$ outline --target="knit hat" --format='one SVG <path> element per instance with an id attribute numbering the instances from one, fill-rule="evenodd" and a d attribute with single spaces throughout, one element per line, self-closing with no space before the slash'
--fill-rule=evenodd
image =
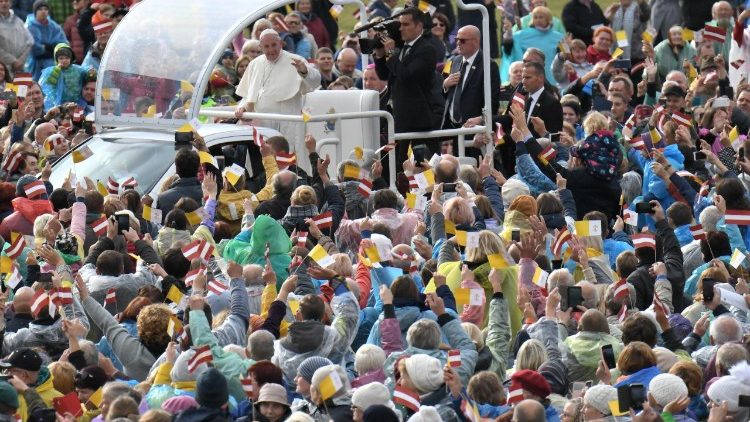
<path id="1" fill-rule="evenodd" d="M 183 395 L 172 397 L 163 402 L 161 406 L 162 410 L 166 411 L 173 415 L 175 415 L 185 410 L 191 409 L 199 407 L 199 405 L 193 397 Z"/>
<path id="2" fill-rule="evenodd" d="M 707 389 L 707 395 L 709 399 L 715 403 L 728 402 L 728 410 L 734 413 L 740 409 L 738 402 L 740 395 L 750 395 L 750 365 L 746 362 L 742 362 L 732 367 L 729 371 L 730 375 L 721 377 L 715 380 Z"/>
<path id="3" fill-rule="evenodd" d="M 318 356 L 313 356 L 306 359 L 298 366 L 297 371 L 297 375 L 301 377 L 309 383 L 312 383 L 312 379 L 314 374 L 316 370 L 324 366 L 333 365 L 333 362 L 326 358 Z"/>
<path id="4" fill-rule="evenodd" d="M 336 372 L 342 382 L 343 386 L 337 390 L 331 397 L 332 398 L 338 397 L 350 391 L 351 387 L 346 373 L 342 367 L 338 365 L 332 364 L 333 365 L 324 366 L 316 370 L 312 377 L 311 384 L 316 390 L 321 391 L 320 386 L 325 379 L 330 376 L 336 376 L 333 372 Z"/>
<path id="5" fill-rule="evenodd" d="M 27 184 L 38 181 L 37 177 L 33 175 L 24 175 L 17 180 L 16 187 L 16 197 L 26 197 L 25 193 L 24 188 Z"/>
<path id="6" fill-rule="evenodd" d="M 677 363 L 678 359 L 677 355 L 671 351 L 665 348 L 661 347 L 654 347 L 652 350 L 656 356 L 657 362 L 657 366 L 662 373 L 667 373 L 673 365 Z"/>
<path id="7" fill-rule="evenodd" d="M 197 403 L 203 407 L 214 408 L 218 409 L 228 402 L 228 386 L 226 378 L 218 369 L 211 367 L 199 375 L 197 381 L 195 398 Z"/>
<path id="8" fill-rule="evenodd" d="M 59 56 L 66 56 L 73 60 L 75 56 L 71 47 L 66 43 L 58 43 L 54 49 L 54 59 L 57 60 Z"/>
<path id="9" fill-rule="evenodd" d="M 373 382 L 358 388 L 354 392 L 351 401 L 352 405 L 358 407 L 364 411 L 373 405 L 388 405 L 390 401 L 390 392 L 386 386 L 378 382 Z"/>
<path id="10" fill-rule="evenodd" d="M 542 375 L 535 371 L 525 369 L 514 373 L 511 378 L 511 389 L 515 389 L 515 387 L 519 386 L 524 390 L 543 399 L 548 397 L 551 393 L 551 388 L 548 382 Z"/>
<path id="11" fill-rule="evenodd" d="M 91 18 L 91 22 L 93 29 L 96 34 L 100 34 L 112 29 L 113 25 L 112 20 L 106 16 L 101 13 L 101 11 L 97 11 Z"/>
<path id="12" fill-rule="evenodd" d="M 567 371 L 564 365 L 559 362 L 551 361 L 547 361 L 539 367 L 538 372 L 546 379 L 550 386 L 552 392 L 564 396 L 568 393 L 568 382 Z"/>
<path id="13" fill-rule="evenodd" d="M 11 408 L 19 408 L 18 394 L 14 387 L 7 382 L 0 382 L 0 404 L 4 405 Z"/>
<path id="14" fill-rule="evenodd" d="M 81 389 L 89 389 L 95 392 L 109 380 L 105 372 L 101 367 L 95 366 L 89 366 L 82 369 L 75 375 L 75 387 Z"/>
<path id="15" fill-rule="evenodd" d="M 36 0 L 33 4 L 32 9 L 34 14 L 36 14 L 37 10 L 40 8 L 45 7 L 49 10 L 49 5 L 47 1 L 45 0 Z"/>
<path id="16" fill-rule="evenodd" d="M 421 406 L 418 412 L 411 416 L 406 422 L 442 422 L 442 419 L 438 412 L 436 408 L 431 406 Z"/>
<path id="17" fill-rule="evenodd" d="M 612 414 L 609 406 L 609 402 L 618 399 L 617 393 L 617 389 L 608 385 L 596 385 L 587 389 L 584 398 L 584 404 L 593 407 L 606 416 Z"/>
<path id="18" fill-rule="evenodd" d="M 262 386 L 260 390 L 258 400 L 254 403 L 257 405 L 266 402 L 276 403 L 284 406 L 289 407 L 286 390 L 283 386 L 278 384 L 272 383 L 267 383 Z"/>
<path id="19" fill-rule="evenodd" d="M 516 197 L 512 202 L 507 210 L 516 210 L 522 213 L 527 216 L 537 215 L 538 211 L 536 200 L 532 196 L 524 194 Z"/>
<path id="20" fill-rule="evenodd" d="M 437 390 L 444 382 L 444 377 L 441 361 L 431 356 L 423 354 L 416 354 L 405 359 L 404 361 L 406 370 L 410 379 L 419 392 L 425 393 Z"/>
<path id="21" fill-rule="evenodd" d="M 602 130 L 588 136 L 579 146 L 571 148 L 570 153 L 573 156 L 582 160 L 584 165 L 585 171 L 590 175 L 603 180 L 608 181 L 616 178 L 618 164 L 621 151 L 619 143 L 611 131 Z"/>
<path id="22" fill-rule="evenodd" d="M 386 406 L 380 405 L 374 405 L 369 407 L 364 411 L 363 416 L 363 422 L 401 422 L 399 418 L 394 410 Z"/>
<path id="23" fill-rule="evenodd" d="M 519 180 L 514 178 L 509 178 L 506 182 L 502 187 L 501 190 L 503 202 L 505 204 L 511 204 L 515 198 L 521 195 L 529 195 L 530 191 L 529 187 L 523 182 Z"/>
<path id="24" fill-rule="evenodd" d="M 664 374 L 659 374 L 650 381 L 648 388 L 649 393 L 661 408 L 669 403 L 682 397 L 686 397 L 688 395 L 688 391 L 687 387 L 682 379 L 675 375 L 666 373 Z"/>

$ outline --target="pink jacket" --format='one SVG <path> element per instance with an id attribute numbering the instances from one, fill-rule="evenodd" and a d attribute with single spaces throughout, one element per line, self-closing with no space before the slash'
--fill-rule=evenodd
<path id="1" fill-rule="evenodd" d="M 421 214 L 413 211 L 409 211 L 402 214 L 395 209 L 387 208 L 381 208 L 373 212 L 371 219 L 373 223 L 378 222 L 382 223 L 389 227 L 393 235 L 392 242 L 394 246 L 400 244 L 405 244 L 409 245 L 415 228 L 418 222 L 422 220 Z M 340 225 L 335 235 L 338 245 L 342 252 L 348 251 L 357 251 L 361 240 L 361 235 L 360 224 L 363 219 L 355 220 L 343 220 Z"/>
<path id="2" fill-rule="evenodd" d="M 519 264 L 519 288 L 525 288 L 529 293 L 531 297 L 531 302 L 538 316 L 544 315 L 546 303 L 546 299 L 540 287 L 533 282 L 533 278 L 537 265 L 535 261 L 527 258 L 521 258 Z"/>

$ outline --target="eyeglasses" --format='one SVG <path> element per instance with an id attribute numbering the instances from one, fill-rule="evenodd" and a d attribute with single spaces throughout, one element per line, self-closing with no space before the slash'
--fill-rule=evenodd
<path id="1" fill-rule="evenodd" d="M 433 22 L 433 26 L 441 27 L 445 27 L 446 25 L 441 22 L 437 21 L 439 22 Z"/>
<path id="2" fill-rule="evenodd" d="M 459 44 L 464 43 L 471 41 L 470 39 L 458 38 L 456 38 L 456 42 Z"/>
<path id="3" fill-rule="evenodd" d="M 301 22 L 297 21 L 289 21 L 285 23 L 288 25 L 300 25 Z"/>

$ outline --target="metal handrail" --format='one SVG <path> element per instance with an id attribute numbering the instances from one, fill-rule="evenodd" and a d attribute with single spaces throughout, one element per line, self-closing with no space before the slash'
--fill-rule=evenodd
<path id="1" fill-rule="evenodd" d="M 355 4 L 359 9 L 360 13 L 359 18 L 359 22 L 364 26 L 367 22 L 367 17 L 366 6 L 363 1 L 359 0 L 331 0 L 331 4 L 341 5 L 343 6 L 347 4 Z M 369 62 L 369 55 L 363 54 L 360 55 L 362 71 L 366 69 L 367 65 Z"/>

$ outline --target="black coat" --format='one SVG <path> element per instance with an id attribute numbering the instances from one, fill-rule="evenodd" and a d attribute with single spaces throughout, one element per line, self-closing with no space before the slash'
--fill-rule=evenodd
<path id="1" fill-rule="evenodd" d="M 433 93 L 436 80 L 436 53 L 425 35 L 421 35 L 401 60 L 400 51 L 396 50 L 389 58 L 379 58 L 375 60 L 375 68 L 380 79 L 388 82 L 393 107 L 396 132 L 427 131 L 436 128 L 439 123 L 433 117 L 433 108 L 436 102 Z"/>
<path id="2" fill-rule="evenodd" d="M 466 80 L 462 88 L 460 99 L 459 112 L 460 116 L 454 116 L 461 124 L 465 123 L 468 118 L 480 116 L 484 105 L 484 69 L 482 63 L 483 57 L 480 49 L 472 64 L 466 71 Z M 500 86 L 499 74 L 497 65 L 494 61 L 490 61 L 490 89 L 491 97 L 490 108 L 492 115 L 496 112 L 499 106 L 499 84 Z M 443 114 L 443 128 L 450 122 L 450 109 L 452 106 L 458 85 L 455 85 L 446 92 L 446 101 L 445 110 Z M 462 55 L 451 58 L 451 73 L 459 72 L 463 59 Z"/>
<path id="3" fill-rule="evenodd" d="M 166 218 L 167 214 L 173 209 L 175 205 L 181 198 L 186 197 L 192 198 L 199 204 L 201 204 L 203 195 L 201 184 L 196 177 L 188 177 L 184 178 L 179 178 L 171 184 L 169 189 L 159 194 L 157 200 L 157 205 L 160 210 L 162 210 L 163 218 Z"/>
<path id="4" fill-rule="evenodd" d="M 593 32 L 592 26 L 599 25 L 607 25 L 607 21 L 601 9 L 595 0 L 591 0 L 591 8 L 584 5 L 578 0 L 570 0 L 564 7 L 562 13 L 562 20 L 566 31 L 572 34 L 574 38 L 581 39 L 588 45 L 592 44 Z"/>

